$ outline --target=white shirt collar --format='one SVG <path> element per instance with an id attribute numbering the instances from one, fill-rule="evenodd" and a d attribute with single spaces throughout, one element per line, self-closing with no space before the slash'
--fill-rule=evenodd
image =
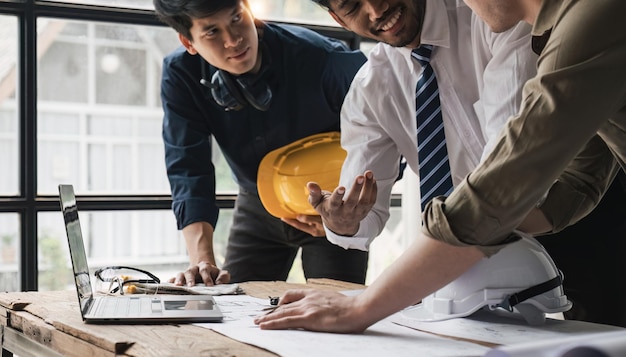
<path id="1" fill-rule="evenodd" d="M 421 43 L 428 44 L 436 46 L 450 48 L 450 32 L 447 6 L 446 1 L 436 0 L 426 0 L 426 11 L 421 34 Z M 401 48 L 398 48 L 402 53 L 413 73 L 415 70 L 415 64 L 412 59 L 411 54 L 412 49 L 405 47 Z"/>
<path id="2" fill-rule="evenodd" d="M 436 46 L 450 48 L 450 32 L 447 5 L 445 1 L 437 0 L 426 0 L 426 12 L 422 29 L 421 38 L 421 43 L 428 44 Z"/>

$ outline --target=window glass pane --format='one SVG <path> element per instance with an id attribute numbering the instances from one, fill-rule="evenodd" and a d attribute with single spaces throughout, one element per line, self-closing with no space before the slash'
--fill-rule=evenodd
<path id="1" fill-rule="evenodd" d="M 144 190 L 150 192 L 157 192 L 161 191 L 163 187 L 169 187 L 166 175 L 161 170 L 158 172 L 154 172 L 152 165 L 149 163 L 162 161 L 164 157 L 162 146 L 162 144 L 150 143 L 139 143 L 137 150 L 138 150 L 137 154 L 138 162 L 137 161 L 138 173 L 137 180 Z"/>
<path id="2" fill-rule="evenodd" d="M 54 136 L 40 135 L 38 142 L 38 150 L 40 154 L 38 161 L 38 174 L 39 190 L 52 194 L 58 194 L 57 186 L 61 183 L 74 183 L 78 182 L 81 175 L 81 171 L 85 171 L 82 164 L 85 160 L 79 151 L 80 146 L 78 140 L 55 140 Z"/>
<path id="3" fill-rule="evenodd" d="M 2 173 L 0 176 L 0 195 L 17 195 L 19 192 L 19 175 L 18 164 L 19 160 L 18 143 L 18 135 L 17 104 L 16 100 L 17 56 L 18 43 L 17 30 L 17 21 L 15 17 L 9 16 L 0 16 L 0 36 L 3 40 L 0 43 L 0 162 L 2 165 Z"/>
<path id="4" fill-rule="evenodd" d="M 64 134 L 75 135 L 79 134 L 79 125 L 80 121 L 78 116 L 76 115 L 61 113 L 56 113 L 53 112 L 45 114 L 46 120 L 40 120 L 40 124 L 38 127 L 39 134 Z"/>
<path id="5" fill-rule="evenodd" d="M 212 140 L 212 161 L 215 167 L 216 183 L 216 191 L 220 193 L 229 194 L 234 194 L 238 193 L 238 186 L 235 181 L 232 172 L 221 151 L 215 140 Z"/>
<path id="6" fill-rule="evenodd" d="M 71 262 L 69 259 L 68 246 L 61 213 L 40 213 L 38 216 L 38 258 L 38 289 L 43 291 L 62 290 L 74 289 L 71 268 Z"/>
<path id="7" fill-rule="evenodd" d="M 39 63 L 38 75 L 41 79 L 38 83 L 38 100 L 56 103 L 65 102 L 79 104 L 86 104 L 88 101 L 88 94 L 86 86 L 88 83 L 88 65 L 87 52 L 88 48 L 86 44 L 78 44 L 58 42 L 54 42 L 46 49 L 42 59 Z"/>
<path id="8" fill-rule="evenodd" d="M 18 214 L 8 213 L 0 213 L 0 283 L 1 291 L 19 291 L 18 267 L 19 247 L 19 239 L 20 235 L 19 226 L 19 218 Z"/>
<path id="9" fill-rule="evenodd" d="M 375 281 L 378 276 L 404 252 L 410 243 L 406 241 L 407 232 L 409 232 L 405 220 L 403 220 L 403 211 L 401 207 L 392 207 L 390 210 L 390 218 L 382 232 L 372 243 L 370 247 L 369 254 L 368 268 L 366 280 L 366 284 L 370 284 Z M 406 221 L 411 220 L 408 216 Z M 410 235 L 411 238 L 417 235 Z"/>
<path id="10" fill-rule="evenodd" d="M 311 0 L 248 0 L 253 13 L 257 19 L 272 20 L 299 23 L 317 24 L 335 26 L 340 26 L 331 17 L 328 13 Z M 140 9 L 154 9 L 152 0 L 58 0 L 57 2 L 84 4 L 129 8 Z"/>
<path id="11" fill-rule="evenodd" d="M 141 137 L 151 138 L 154 137 L 161 137 L 161 126 L 154 125 L 154 121 L 150 118 L 139 117 L 137 120 L 138 130 L 138 136 Z"/>
<path id="12" fill-rule="evenodd" d="M 145 69 L 148 64 L 146 62 L 146 50 L 122 49 L 104 46 L 96 48 L 95 59 L 96 57 L 96 104 L 107 104 L 137 106 L 147 106 L 147 100 L 145 88 L 147 83 L 146 78 L 147 74 Z M 120 82 L 124 85 L 119 87 Z M 113 88 L 117 88 L 117 90 L 110 90 Z"/>
<path id="13" fill-rule="evenodd" d="M 72 183 L 79 193 L 116 194 L 169 194 L 170 190 L 165 171 L 163 148 L 161 136 L 162 111 L 160 99 L 160 78 L 163 57 L 181 45 L 174 30 L 166 27 L 127 25 L 40 18 L 38 22 L 39 59 L 38 80 L 38 194 L 56 194 L 58 183 Z"/>
<path id="14" fill-rule="evenodd" d="M 86 23 L 78 22 L 70 22 L 64 21 L 62 22 L 57 20 L 55 23 L 58 23 L 60 28 L 60 35 L 68 36 L 68 38 L 77 37 L 84 37 L 88 35 L 88 27 Z M 38 21 L 52 21 L 49 19 L 41 19 Z"/>
<path id="15" fill-rule="evenodd" d="M 126 159 L 131 156 L 131 149 L 130 145 L 112 145 L 112 163 L 110 171 L 112 178 L 110 184 L 110 188 L 114 191 L 123 191 L 128 184 L 125 180 L 128 177 L 127 172 L 131 172 L 131 165 L 134 163 Z"/>
<path id="16" fill-rule="evenodd" d="M 107 183 L 107 174 L 108 170 L 106 165 L 101 159 L 106 156 L 106 146 L 101 144 L 88 144 L 88 164 L 89 170 L 88 187 L 92 190 L 98 192 L 106 191 Z"/>
<path id="17" fill-rule="evenodd" d="M 51 2 L 57 2 L 70 3 L 95 5 L 117 7 L 131 8 L 144 9 L 154 9 L 152 4 L 152 0 L 62 0 L 54 1 L 56 0 L 51 0 Z"/>
<path id="18" fill-rule="evenodd" d="M 137 267 L 152 272 L 164 281 L 188 267 L 188 258 L 182 233 L 177 230 L 173 214 L 166 210 L 150 211 L 81 211 L 79 215 L 86 252 L 91 273 L 101 267 L 113 265 L 123 265 Z M 67 241 L 61 212 L 45 212 L 38 215 L 39 273 L 39 290 L 61 290 L 74 289 Z M 218 265 L 223 264 L 227 237 L 233 210 L 223 209 L 220 214 L 220 219 L 215 231 L 214 248 Z M 0 223 L 3 218 L 0 214 Z M 78 205 L 80 210 L 80 198 Z"/>
<path id="19" fill-rule="evenodd" d="M 132 125 L 130 125 L 129 120 L 123 117 L 94 115 L 94 116 L 87 118 L 87 135 L 98 137 L 108 137 L 115 138 L 132 136 Z M 154 120 L 150 125 L 155 125 Z"/>
<path id="20" fill-rule="evenodd" d="M 368 41 L 362 40 L 360 43 L 360 50 L 367 56 L 368 56 L 370 52 L 378 43 L 379 42 Z"/>
<path id="21" fill-rule="evenodd" d="M 366 284 L 370 284 L 394 261 L 410 246 L 421 231 L 421 213 L 419 187 L 419 180 L 416 174 L 408 167 L 405 171 L 402 179 L 395 183 L 393 189 L 393 193 L 400 194 L 402 199 L 401 206 L 390 208 L 390 217 L 381 234 L 371 244 L 370 251 L 368 271 L 366 279 Z"/>
<path id="22" fill-rule="evenodd" d="M 144 42 L 144 39 L 141 32 L 126 26 L 120 26 L 117 24 L 97 24 L 95 28 L 95 32 L 96 38 L 101 39 L 106 39 L 114 41 L 133 42 L 140 44 Z"/>
<path id="23" fill-rule="evenodd" d="M 328 12 L 323 9 L 311 0 L 248 0 L 253 14 L 259 19 L 289 22 L 293 23 L 314 24 L 340 27 L 339 24 L 332 19 Z"/>

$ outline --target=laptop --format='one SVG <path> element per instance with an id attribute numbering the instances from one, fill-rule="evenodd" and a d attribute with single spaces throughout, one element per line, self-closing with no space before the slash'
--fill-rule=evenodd
<path id="1" fill-rule="evenodd" d="M 59 185 L 59 197 L 67 234 L 69 249 L 82 319 L 87 323 L 182 323 L 215 322 L 222 321 L 223 315 L 212 296 L 206 295 L 94 295 L 90 277 L 73 186 L 69 185 Z"/>

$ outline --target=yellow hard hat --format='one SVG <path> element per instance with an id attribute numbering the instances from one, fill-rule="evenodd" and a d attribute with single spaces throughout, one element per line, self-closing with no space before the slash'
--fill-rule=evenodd
<path id="1" fill-rule="evenodd" d="M 340 132 L 329 132 L 314 135 L 304 138 L 272 151 L 265 156 L 259 165 L 257 181 L 258 192 L 262 203 L 268 212 L 277 218 L 294 218 L 298 215 L 314 215 L 318 214 L 308 201 L 308 190 L 306 186 L 307 182 L 313 181 L 319 184 L 322 189 L 332 191 L 337 187 L 342 166 L 347 153 L 340 146 Z"/>

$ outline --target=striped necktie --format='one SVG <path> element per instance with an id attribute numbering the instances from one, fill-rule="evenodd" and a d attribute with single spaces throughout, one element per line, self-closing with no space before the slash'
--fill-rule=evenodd
<path id="1" fill-rule="evenodd" d="M 422 65 L 423 69 L 417 83 L 416 94 L 416 108 L 418 152 L 420 184 L 421 203 L 422 211 L 428 202 L 437 196 L 450 194 L 453 188 L 447 150 L 436 76 L 430 64 L 430 57 L 433 47 L 429 45 L 423 45 L 412 51 L 412 57 Z"/>

